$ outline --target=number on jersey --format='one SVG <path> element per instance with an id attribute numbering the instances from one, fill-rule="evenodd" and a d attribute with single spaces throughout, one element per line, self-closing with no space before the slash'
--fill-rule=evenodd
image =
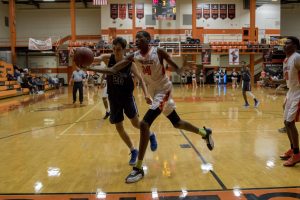
<path id="1" fill-rule="evenodd" d="M 146 74 L 151 75 L 151 70 L 150 65 L 146 65 L 142 66 L 143 70 L 143 74 Z"/>

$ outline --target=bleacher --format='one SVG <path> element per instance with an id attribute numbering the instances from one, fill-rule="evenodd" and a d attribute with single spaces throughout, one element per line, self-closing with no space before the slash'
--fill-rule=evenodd
<path id="1" fill-rule="evenodd" d="M 265 49 L 269 49 L 271 45 L 267 44 L 260 44 L 257 42 L 252 42 L 240 41 L 241 42 L 234 41 L 230 42 L 223 41 L 219 41 L 221 42 L 210 42 L 209 45 L 213 52 L 217 53 L 228 52 L 229 49 L 236 49 L 236 48 L 240 50 L 240 52 L 261 52 Z"/>
<path id="2" fill-rule="evenodd" d="M 0 99 L 17 96 L 22 95 L 29 94 L 30 92 L 28 88 L 21 88 L 21 85 L 15 80 L 8 80 L 7 75 L 8 74 L 14 75 L 14 69 L 12 64 L 7 63 L 3 61 L 0 61 Z M 43 78 L 42 79 L 44 82 L 44 91 L 49 90 L 55 88 L 50 86 L 47 79 Z M 30 76 L 35 77 L 37 76 L 34 74 L 30 74 Z"/>
<path id="3" fill-rule="evenodd" d="M 4 61 L 0 61 L 0 99 L 10 97 L 21 95 L 23 94 L 23 92 L 20 86 L 17 81 L 9 81 L 7 78 L 7 74 L 9 74 L 13 75 L 14 73 L 13 65 L 5 62 Z"/>

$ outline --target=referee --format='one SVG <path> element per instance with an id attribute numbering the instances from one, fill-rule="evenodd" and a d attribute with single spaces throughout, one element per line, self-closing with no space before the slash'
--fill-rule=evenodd
<path id="1" fill-rule="evenodd" d="M 74 82 L 73 87 L 73 105 L 76 101 L 76 94 L 78 89 L 79 91 L 79 100 L 81 105 L 83 102 L 83 82 L 85 78 L 85 73 L 78 67 L 77 66 L 75 71 L 73 71 L 72 76 L 69 82 L 69 85 L 71 85 L 72 81 Z"/>

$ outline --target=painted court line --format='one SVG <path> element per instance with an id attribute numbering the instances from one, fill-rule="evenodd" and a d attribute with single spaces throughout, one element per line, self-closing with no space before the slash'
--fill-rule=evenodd
<path id="1" fill-rule="evenodd" d="M 64 134 L 69 130 L 77 123 L 91 112 L 93 111 L 96 106 L 98 106 L 99 103 L 94 106 L 82 116 L 73 123 L 58 135 L 63 135 Z"/>

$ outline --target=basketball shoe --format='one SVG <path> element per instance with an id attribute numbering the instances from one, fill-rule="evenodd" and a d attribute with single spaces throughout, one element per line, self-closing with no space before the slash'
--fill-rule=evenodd
<path id="1" fill-rule="evenodd" d="M 156 136 L 154 132 L 153 131 L 150 135 L 149 139 L 150 141 L 150 145 L 151 151 L 156 151 L 158 145 L 157 144 Z"/>
<path id="2" fill-rule="evenodd" d="M 140 180 L 144 177 L 144 173 L 143 169 L 140 169 L 136 167 L 133 167 L 133 169 L 130 174 L 126 177 L 125 182 L 128 183 L 132 183 L 136 182 Z"/>
<path id="3" fill-rule="evenodd" d="M 130 154 L 131 154 L 131 159 L 130 157 L 129 165 L 134 166 L 136 163 L 137 158 L 138 154 L 138 150 L 137 149 L 133 149 Z"/>
<path id="4" fill-rule="evenodd" d="M 209 128 L 203 127 L 206 132 L 206 135 L 201 138 L 205 140 L 206 140 L 207 146 L 209 150 L 213 150 L 214 146 L 214 142 L 212 138 L 212 130 Z"/>
<path id="5" fill-rule="evenodd" d="M 300 162 L 300 153 L 296 154 L 293 154 L 288 160 L 283 163 L 283 164 L 285 167 L 289 167 L 293 166 L 298 163 Z"/>
<path id="6" fill-rule="evenodd" d="M 288 160 L 293 154 L 293 149 L 290 149 L 284 153 L 283 154 L 279 156 L 282 160 Z"/>

